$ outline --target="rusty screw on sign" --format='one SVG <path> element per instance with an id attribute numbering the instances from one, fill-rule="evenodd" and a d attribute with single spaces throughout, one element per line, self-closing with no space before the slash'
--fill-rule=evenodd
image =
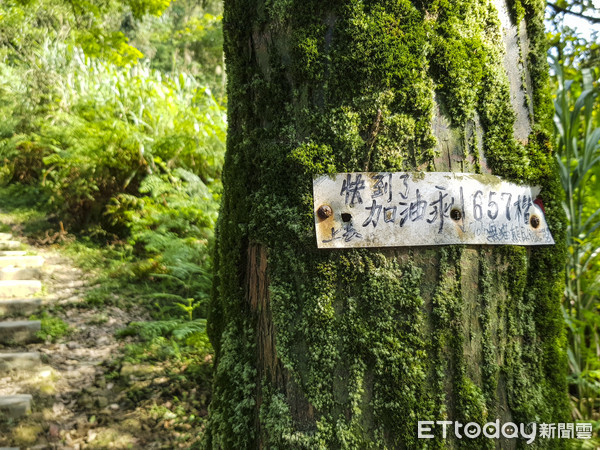
<path id="1" fill-rule="evenodd" d="M 450 213 L 450 217 L 455 221 L 458 221 L 462 219 L 462 214 L 460 210 L 456 209 L 452 209 Z"/>
<path id="2" fill-rule="evenodd" d="M 533 228 L 536 229 L 540 226 L 540 220 L 538 216 L 536 215 L 532 215 L 530 219 L 530 223 Z"/>
<path id="3" fill-rule="evenodd" d="M 320 206 L 317 212 L 319 218 L 323 219 L 323 220 L 328 218 L 332 216 L 333 212 L 330 206 L 328 205 L 323 205 L 321 206 Z"/>

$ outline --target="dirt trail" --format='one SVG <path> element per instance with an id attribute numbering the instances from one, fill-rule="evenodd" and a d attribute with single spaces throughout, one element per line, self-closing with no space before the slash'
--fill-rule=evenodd
<path id="1" fill-rule="evenodd" d="M 53 342 L 51 336 L 42 342 L 9 347 L 11 352 L 41 352 L 42 364 L 32 370 L 13 370 L 0 374 L 0 394 L 25 393 L 33 394 L 33 401 L 30 414 L 20 419 L 6 419 L 0 425 L 0 446 L 28 448 L 74 449 L 83 448 L 166 448 L 149 432 L 164 415 L 164 405 L 157 417 L 142 412 L 129 395 L 132 385 L 141 382 L 148 387 L 167 382 L 161 373 L 161 368 L 144 365 L 115 365 L 115 359 L 129 339 L 117 340 L 114 333 L 129 322 L 148 319 L 145 315 L 132 311 L 125 311 L 112 306 L 92 307 L 83 300 L 90 281 L 69 260 L 52 250 L 35 249 L 45 260 L 42 273 L 44 310 L 67 323 L 72 330 L 70 334 Z M 2 350 L 8 350 L 8 346 L 2 346 Z"/>

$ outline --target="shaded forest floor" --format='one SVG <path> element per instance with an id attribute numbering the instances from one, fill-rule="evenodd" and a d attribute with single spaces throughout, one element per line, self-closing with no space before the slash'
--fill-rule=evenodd
<path id="1" fill-rule="evenodd" d="M 0 394 L 14 392 L 33 394 L 32 413 L 21 419 L 5 419 L 0 424 L 0 446 L 53 449 L 106 448 L 193 448 L 201 439 L 210 393 L 211 355 L 191 355 L 181 351 L 174 342 L 164 339 L 147 343 L 133 333 L 122 333 L 131 322 L 150 321 L 150 314 L 144 306 L 132 302 L 129 288 L 121 291 L 116 283 L 106 287 L 88 262 L 86 270 L 82 270 L 61 246 L 52 245 L 50 241 L 73 241 L 73 237 L 59 231 L 23 233 L 27 226 L 19 215 L 1 214 L 0 231 L 9 231 L 45 259 L 42 282 L 45 306 L 38 316 L 42 321 L 43 338 L 38 343 L 23 345 L 10 351 L 36 351 L 42 354 L 42 366 L 34 371 L 24 372 L 15 370 L 0 375 Z"/>

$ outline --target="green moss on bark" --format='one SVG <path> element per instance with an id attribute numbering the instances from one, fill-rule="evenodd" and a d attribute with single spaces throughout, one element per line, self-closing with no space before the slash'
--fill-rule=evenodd
<path id="1" fill-rule="evenodd" d="M 547 93 L 541 18 L 543 2 L 512 2 L 513 20 L 525 18 L 532 48 L 527 60 L 533 86 L 534 129 L 527 144 L 513 138 L 514 119 L 507 78 L 502 65 L 502 36 L 494 8 L 486 0 L 364 1 L 324 2 L 312 0 L 226 1 L 224 19 L 228 75 L 229 125 L 222 211 L 219 219 L 216 282 L 211 308 L 209 333 L 216 351 L 215 390 L 205 445 L 215 448 L 329 448 L 418 448 L 417 420 L 457 420 L 483 422 L 499 417 L 521 421 L 563 420 L 566 409 L 564 341 L 559 307 L 564 256 L 564 218 L 560 205 L 560 189 L 548 137 L 551 104 Z M 453 126 L 464 129 L 477 116 L 483 127 L 483 152 L 493 173 L 517 182 L 541 185 L 547 218 L 557 244 L 554 248 L 473 248 L 470 262 L 478 275 L 473 289 L 463 278 L 464 247 L 381 251 L 376 249 L 317 251 L 314 239 L 312 177 L 317 174 L 369 170 L 432 170 L 436 156 L 436 140 L 431 129 L 435 98 L 441 99 Z M 248 247 L 257 245 L 266 250 L 268 291 L 262 292 L 269 310 L 250 299 Z M 275 350 L 266 356 L 260 338 L 266 320 L 272 322 Z M 453 444 L 479 449 L 490 443 L 465 441 Z M 427 445 L 440 449 L 451 442 L 435 438 Z M 465 317 L 476 318 L 466 332 Z M 269 357 L 270 371 L 261 369 Z"/>

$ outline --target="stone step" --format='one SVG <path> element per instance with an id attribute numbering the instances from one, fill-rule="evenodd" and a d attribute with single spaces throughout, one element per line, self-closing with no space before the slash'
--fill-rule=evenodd
<path id="1" fill-rule="evenodd" d="M 15 395 L 0 396 L 0 414 L 1 414 L 10 418 L 16 418 L 23 417 L 31 411 L 32 396 L 28 394 L 19 394 Z"/>
<path id="2" fill-rule="evenodd" d="M 0 256 L 0 268 L 10 266 L 27 268 L 40 267 L 44 264 L 44 259 L 40 256 Z"/>
<path id="3" fill-rule="evenodd" d="M 41 321 L 5 321 L 0 323 L 0 343 L 5 344 L 17 344 L 35 342 L 40 340 L 35 334 L 41 330 Z"/>
<path id="4" fill-rule="evenodd" d="M 0 283 L 0 298 L 14 298 L 31 296 L 41 291 L 42 285 L 40 280 L 2 280 Z"/>
<path id="5" fill-rule="evenodd" d="M 19 256 L 25 256 L 27 253 L 27 251 L 23 250 L 20 250 L 16 251 L 0 251 L 0 256 L 14 256 L 12 257 Z"/>
<path id="6" fill-rule="evenodd" d="M 41 360 L 40 353 L 36 352 L 22 352 L 18 353 L 0 353 L 0 371 L 8 371 L 13 369 L 22 370 L 31 370 L 37 368 L 41 365 Z"/>
<path id="7" fill-rule="evenodd" d="M 3 241 L 12 240 L 13 236 L 9 233 L 0 233 L 0 241 Z"/>
<path id="8" fill-rule="evenodd" d="M 12 240 L 0 240 L 0 250 L 6 251 L 17 250 L 21 249 L 23 246 L 21 242 Z"/>
<path id="9" fill-rule="evenodd" d="M 41 277 L 41 272 L 40 268 L 22 268 L 10 266 L 8 267 L 0 268 L 0 281 L 9 280 L 39 280 Z"/>
<path id="10" fill-rule="evenodd" d="M 17 315 L 26 316 L 38 311 L 42 305 L 42 298 L 24 298 L 22 299 L 10 299 L 0 300 L 0 318 L 4 317 Z"/>

